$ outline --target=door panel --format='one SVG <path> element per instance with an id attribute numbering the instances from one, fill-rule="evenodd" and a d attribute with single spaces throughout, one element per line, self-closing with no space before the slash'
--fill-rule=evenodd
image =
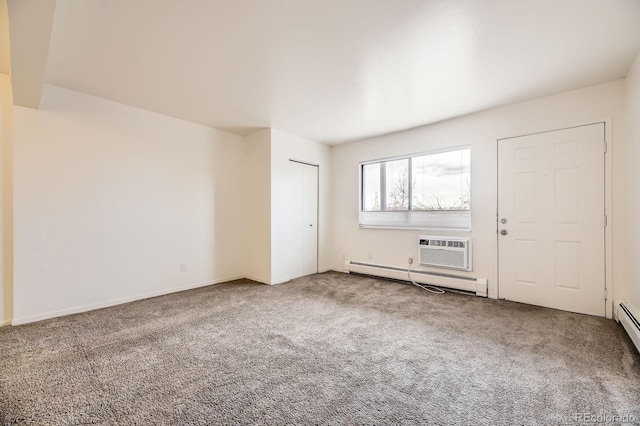
<path id="1" fill-rule="evenodd" d="M 288 248 L 287 263 L 287 268 L 290 279 L 311 274 L 317 273 L 318 241 L 318 226 L 317 222 L 318 202 L 318 167 L 301 163 L 296 161 L 289 161 L 289 192 L 287 198 L 287 208 L 288 214 L 285 218 L 286 238 Z"/>
<path id="2" fill-rule="evenodd" d="M 604 168 L 604 123 L 502 140 L 498 142 L 498 228 L 507 235 L 499 234 L 499 297 L 516 301 L 575 312 L 604 316 L 605 310 Z"/>
<path id="3" fill-rule="evenodd" d="M 305 258 L 304 254 L 305 240 L 305 229 L 304 204 L 305 196 L 304 173 L 305 165 L 297 162 L 290 161 L 289 165 L 292 171 L 290 175 L 290 181 L 288 182 L 290 190 L 289 199 L 288 199 L 290 214 L 284 219 L 286 222 L 285 226 L 290 236 L 287 240 L 290 247 L 286 261 L 289 269 L 288 273 L 290 278 L 295 278 L 306 275 L 304 268 Z"/>
<path id="4" fill-rule="evenodd" d="M 303 275 L 317 273 L 318 269 L 317 262 L 318 250 L 317 252 L 318 242 L 317 216 L 318 210 L 318 166 L 303 165 L 303 184 L 304 188 L 303 209 Z"/>

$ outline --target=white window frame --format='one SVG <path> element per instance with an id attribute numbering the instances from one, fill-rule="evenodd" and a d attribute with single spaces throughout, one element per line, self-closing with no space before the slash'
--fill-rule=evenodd
<path id="1" fill-rule="evenodd" d="M 363 174 L 364 166 L 398 160 L 409 159 L 408 168 L 408 178 L 411 182 L 412 172 L 412 158 L 468 149 L 472 151 L 470 144 L 416 153 L 406 155 L 382 158 L 359 162 L 359 198 L 358 202 L 359 210 L 359 228 L 393 229 L 426 230 L 436 230 L 441 231 L 445 230 L 471 232 L 471 207 L 467 210 L 439 210 L 435 211 L 417 210 L 412 210 L 412 198 L 411 185 L 409 185 L 409 195 L 408 210 L 390 210 L 364 211 L 364 183 Z M 381 184 L 380 204 L 382 209 L 384 205 L 383 197 L 387 194 L 382 194 L 382 190 L 386 185 L 384 168 L 381 164 L 380 178 Z M 472 176 L 471 163 L 470 166 L 470 175 Z"/>

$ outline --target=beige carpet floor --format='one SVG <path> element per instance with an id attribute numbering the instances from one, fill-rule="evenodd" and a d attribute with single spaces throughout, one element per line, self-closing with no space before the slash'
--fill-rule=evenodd
<path id="1" fill-rule="evenodd" d="M 640 424 L 640 357 L 622 328 L 612 320 L 457 294 L 433 295 L 410 285 L 360 276 L 326 272 L 276 286 L 265 286 L 242 280 L 32 324 L 0 328 L 0 425 L 101 425 L 336 424 L 538 425 L 579 424 L 596 416 L 620 421 L 607 424 Z"/>

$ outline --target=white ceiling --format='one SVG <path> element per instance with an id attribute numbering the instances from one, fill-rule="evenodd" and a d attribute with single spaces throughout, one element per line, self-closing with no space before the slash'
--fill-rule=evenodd
<path id="1" fill-rule="evenodd" d="M 40 104 L 45 76 L 54 15 L 56 4 L 56 0 L 41 0 L 35 1 L 10 0 L 7 6 L 9 29 L 11 79 L 13 92 L 13 99 L 15 104 L 37 108 Z"/>
<path id="2" fill-rule="evenodd" d="M 488 108 L 623 78 L 640 48 L 640 0 L 131 0 L 58 0 L 56 8 L 45 82 L 164 114 L 243 134 L 269 126 L 316 141 L 335 143 L 409 128 Z"/>

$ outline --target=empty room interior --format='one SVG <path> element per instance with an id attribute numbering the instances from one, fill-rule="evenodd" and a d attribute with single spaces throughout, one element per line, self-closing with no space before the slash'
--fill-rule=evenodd
<path id="1" fill-rule="evenodd" d="M 421 424 L 470 425 L 640 424 L 640 188 L 640 0 L 327 0 L 180 0 L 0 0 L 0 425 Z"/>

